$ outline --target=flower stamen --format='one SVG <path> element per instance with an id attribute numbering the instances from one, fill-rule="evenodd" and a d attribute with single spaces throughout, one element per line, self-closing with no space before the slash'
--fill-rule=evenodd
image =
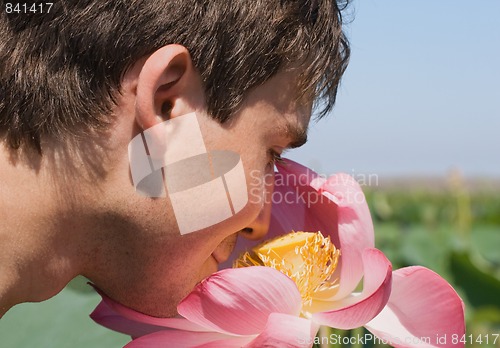
<path id="1" fill-rule="evenodd" d="M 303 232 L 293 232 L 286 235 L 266 242 L 252 249 L 252 252 L 246 252 L 235 261 L 234 267 L 262 266 L 271 267 L 285 274 L 295 282 L 300 292 L 304 306 L 309 306 L 316 292 L 335 287 L 337 280 L 330 281 L 338 264 L 340 252 L 331 241 L 329 236 L 325 238 L 320 232 L 315 233 Z"/>

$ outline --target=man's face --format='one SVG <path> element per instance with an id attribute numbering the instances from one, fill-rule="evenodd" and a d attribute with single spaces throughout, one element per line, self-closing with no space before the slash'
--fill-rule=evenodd
<path id="1" fill-rule="evenodd" d="M 249 93 L 238 113 L 222 125 L 200 110 L 195 111 L 207 151 L 224 150 L 239 154 L 244 170 L 243 186 L 245 182 L 249 201 L 242 209 L 223 221 L 194 232 L 181 235 L 171 201 L 168 196 L 164 198 L 147 198 L 135 192 L 127 198 L 123 208 L 130 221 L 122 230 L 128 230 L 124 234 L 137 248 L 126 251 L 128 259 L 136 261 L 127 265 L 130 282 L 135 284 L 133 291 L 106 289 L 109 295 L 138 310 L 152 315 L 163 316 L 175 315 L 178 302 L 200 281 L 217 270 L 219 265 L 230 256 L 238 235 L 255 239 L 264 237 L 269 224 L 274 176 L 274 160 L 287 148 L 300 146 L 304 143 L 311 112 L 311 103 L 300 103 L 295 100 L 296 93 L 293 73 L 283 72 Z M 199 200 L 210 200 L 210 196 L 202 195 Z M 194 200 L 193 205 L 199 204 Z"/>

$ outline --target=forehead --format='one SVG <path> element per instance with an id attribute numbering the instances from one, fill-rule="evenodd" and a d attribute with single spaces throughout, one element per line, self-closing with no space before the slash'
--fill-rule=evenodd
<path id="1" fill-rule="evenodd" d="M 297 70 L 291 70 L 278 73 L 262 85 L 255 88 L 248 93 L 242 104 L 242 110 L 249 108 L 253 110 L 253 116 L 256 127 L 272 128 L 275 133 L 279 133 L 295 140 L 299 143 L 304 141 L 307 133 L 307 130 L 312 111 L 313 99 L 299 98 L 297 97 L 302 94 L 298 90 L 298 74 Z"/>
<path id="2" fill-rule="evenodd" d="M 312 107 L 314 100 L 314 96 L 308 92 L 300 89 L 301 83 L 300 69 L 290 69 L 278 73 L 263 84 L 254 88 L 248 92 L 243 103 L 245 107 L 253 104 L 266 103 L 282 115 L 286 114 L 299 112 L 307 114 L 303 116 L 309 117 L 311 112 Z"/>

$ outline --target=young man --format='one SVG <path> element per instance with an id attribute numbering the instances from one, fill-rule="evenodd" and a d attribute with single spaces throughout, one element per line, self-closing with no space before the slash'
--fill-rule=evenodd
<path id="1" fill-rule="evenodd" d="M 349 51 L 342 29 L 341 4 L 329 0 L 139 1 L 111 1 L 59 1 L 49 9 L 42 2 L 37 13 L 9 10 L 4 6 L 0 17 L 0 316 L 17 303 L 31 301 L 42 301 L 56 294 L 76 275 L 83 274 L 109 296 L 122 304 L 149 315 L 166 317 L 176 315 L 176 305 L 200 280 L 217 270 L 217 265 L 228 258 L 238 235 L 260 239 L 266 232 L 270 214 L 273 162 L 287 148 L 304 144 L 313 102 L 320 100 L 318 109 L 321 116 L 333 106 L 340 78 L 346 67 Z M 245 205 L 228 218 L 188 234 L 181 234 L 170 197 L 156 198 L 138 193 L 132 177 L 129 144 L 148 129 L 194 114 L 207 151 L 225 151 L 238 154 L 245 174 L 242 182 L 249 194 Z M 190 146 L 191 139 L 176 139 L 175 147 Z M 202 195 L 192 205 L 205 203 L 211 197 Z"/>

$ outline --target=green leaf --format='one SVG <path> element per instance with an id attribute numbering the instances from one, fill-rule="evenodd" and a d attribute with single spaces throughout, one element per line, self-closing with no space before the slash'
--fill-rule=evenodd
<path id="1" fill-rule="evenodd" d="M 451 248 L 451 241 L 449 229 L 430 229 L 420 226 L 416 226 L 407 230 L 402 237 L 402 246 L 401 251 L 407 264 L 412 265 L 421 265 L 430 268 L 442 276 L 446 276 L 447 270 L 447 266 L 446 262 Z"/>
<path id="2" fill-rule="evenodd" d="M 450 268 L 455 284 L 463 289 L 469 301 L 474 307 L 491 306 L 500 307 L 500 281 L 491 275 L 475 266 L 467 253 L 452 253 L 450 259 Z"/>
<path id="3" fill-rule="evenodd" d="M 496 266 L 500 266 L 500 227 L 487 227 L 474 228 L 471 233 L 471 238 L 474 249 L 478 251 L 484 258 Z"/>

